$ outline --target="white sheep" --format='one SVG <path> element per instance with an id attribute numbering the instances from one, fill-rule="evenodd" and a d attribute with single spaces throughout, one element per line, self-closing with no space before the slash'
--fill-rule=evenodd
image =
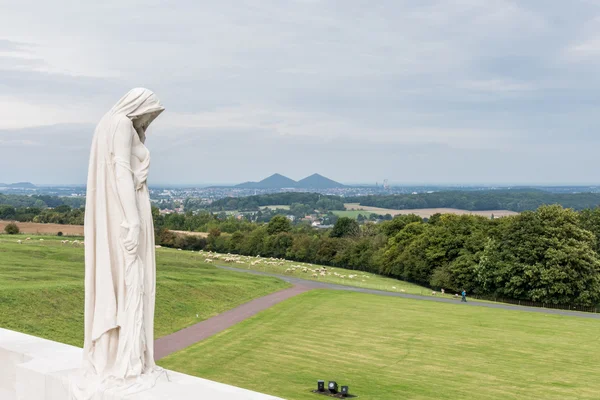
<path id="1" fill-rule="evenodd" d="M 28 241 L 31 240 L 31 239 L 32 238 L 28 237 L 24 240 Z"/>
<path id="2" fill-rule="evenodd" d="M 22 243 L 22 240 L 17 240 L 17 243 L 20 244 Z"/>
<path id="3" fill-rule="evenodd" d="M 432 291 L 432 295 L 435 296 L 437 294 L 436 291 Z"/>

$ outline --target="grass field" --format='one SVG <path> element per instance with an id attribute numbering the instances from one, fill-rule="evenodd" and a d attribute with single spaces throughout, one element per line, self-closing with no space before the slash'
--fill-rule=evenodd
<path id="1" fill-rule="evenodd" d="M 368 218 L 371 214 L 375 214 L 379 215 L 381 214 L 370 211 L 358 210 L 344 210 L 346 211 L 339 210 L 335 210 L 337 211 L 332 211 L 336 216 L 341 217 L 346 217 L 355 219 L 360 215 L 362 214 L 363 216 Z M 380 215 L 385 215 L 386 214 L 382 214 Z"/>
<path id="2" fill-rule="evenodd" d="M 262 206 L 259 208 L 264 209 L 269 209 L 274 210 L 278 209 L 289 210 L 291 206 L 287 205 L 270 205 L 268 206 Z"/>
<path id="3" fill-rule="evenodd" d="M 333 211 L 336 215 L 356 218 L 359 214 L 363 214 L 365 216 L 373 213 L 381 215 L 389 214 L 393 216 L 398 215 L 414 214 L 424 218 L 428 218 L 437 213 L 444 214 L 450 214 L 463 215 L 467 214 L 472 215 L 478 215 L 486 217 L 501 217 L 519 214 L 513 211 L 505 210 L 472 211 L 449 208 L 410 209 L 402 210 L 390 209 L 367 206 L 363 206 L 357 203 L 347 203 L 344 205 L 347 211 Z"/>
<path id="4" fill-rule="evenodd" d="M 288 300 L 215 336 L 161 360 L 161 366 L 186 373 L 275 395 L 291 400 L 308 400 L 321 398 L 311 393 L 318 379 L 333 380 L 350 386 L 350 392 L 366 400 L 433 399 L 531 400 L 598 399 L 600 366 L 597 361 L 600 348 L 598 337 L 600 325 L 597 320 L 436 303 L 355 293 L 322 290 L 310 292 Z"/>
<path id="5" fill-rule="evenodd" d="M 25 235 L 0 235 L 0 327 L 19 331 L 61 342 L 79 346 L 83 345 L 83 311 L 84 295 L 83 284 L 84 270 L 82 246 L 62 245 L 59 238 L 46 236 L 31 236 L 33 240 L 17 244 L 17 240 L 25 240 Z M 199 254 L 162 248 L 157 250 L 157 290 L 155 328 L 155 336 L 160 337 L 201 321 L 253 299 L 289 286 L 276 278 L 243 275 L 220 270 L 203 262 Z"/>
<path id="6" fill-rule="evenodd" d="M 258 257 L 233 255 L 229 256 L 200 251 L 204 261 L 207 261 L 214 265 L 220 265 L 297 277 L 298 278 L 376 290 L 423 295 L 432 295 L 432 290 L 415 284 L 366 272 L 326 266 L 327 274 L 322 277 L 318 272 L 316 278 L 313 271 L 322 266 L 285 260 Z M 455 297 L 450 292 L 444 297 Z M 440 292 L 436 292 L 436 296 L 441 296 Z M 306 273 L 302 270 L 306 268 Z"/>

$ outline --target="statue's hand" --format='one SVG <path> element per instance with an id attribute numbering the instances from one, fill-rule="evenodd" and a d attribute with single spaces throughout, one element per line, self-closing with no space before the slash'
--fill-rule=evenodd
<path id="1" fill-rule="evenodd" d="M 139 244 L 140 229 L 140 225 L 133 225 L 129 227 L 125 240 L 123 241 L 125 248 L 128 252 L 135 252 Z"/>

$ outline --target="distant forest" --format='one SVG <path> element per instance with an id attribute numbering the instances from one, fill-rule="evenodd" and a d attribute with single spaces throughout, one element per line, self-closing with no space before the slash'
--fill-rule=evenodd
<path id="1" fill-rule="evenodd" d="M 291 206 L 295 204 L 300 204 L 308 207 L 312 209 L 317 209 L 326 211 L 339 210 L 344 210 L 344 202 L 342 197 L 323 195 L 315 193 L 299 192 L 287 192 L 285 193 L 278 193 L 235 198 L 231 197 L 222 199 L 215 201 L 209 205 L 201 205 L 197 199 L 189 198 L 184 204 L 185 211 L 193 211 L 201 209 L 205 209 L 216 212 L 221 211 L 258 211 L 260 207 L 268 206 L 281 205 Z"/>
<path id="2" fill-rule="evenodd" d="M 24 195 L 4 194 L 0 193 L 0 205 L 9 206 L 17 208 L 29 207 L 42 209 L 49 208 L 53 208 L 64 205 L 74 208 L 79 208 L 85 206 L 85 198 L 81 197 L 62 197 L 46 195 Z"/>
<path id="3" fill-rule="evenodd" d="M 473 211 L 496 210 L 508 210 L 518 212 L 537 210 L 542 205 L 558 204 L 566 208 L 578 210 L 594 208 L 600 205 L 600 193 L 554 193 L 531 189 L 516 189 L 512 190 L 462 191 L 447 191 L 430 193 L 383 195 L 345 197 L 303 192 L 291 192 L 257 195 L 245 197 L 230 197 L 214 201 L 209 205 L 203 204 L 200 198 L 189 198 L 184 201 L 185 212 L 203 210 L 215 212 L 226 211 L 258 211 L 261 207 L 279 205 L 293 206 L 302 205 L 309 209 L 327 211 L 344 210 L 344 203 L 358 203 L 363 206 L 368 206 L 399 210 L 431 208 L 453 208 Z M 64 205 L 75 209 L 85 206 L 85 197 L 61 197 L 45 195 L 16 195 L 0 193 L 0 205 L 18 208 L 36 208 L 40 209 L 53 208 Z"/>
<path id="4" fill-rule="evenodd" d="M 188 199 L 184 207 L 186 211 L 193 211 L 203 209 L 211 211 L 256 211 L 263 206 L 303 204 L 322 211 L 344 210 L 343 203 L 359 203 L 363 206 L 370 206 L 391 209 L 453 208 L 473 211 L 496 210 L 508 210 L 518 212 L 537 210 L 542 205 L 559 204 L 564 207 L 579 210 L 597 207 L 600 203 L 600 193 L 580 193 L 576 194 L 562 193 L 552 193 L 540 190 L 527 189 L 520 190 L 456 191 L 410 194 L 359 196 L 355 197 L 326 196 L 313 193 L 304 193 L 294 192 L 270 194 L 236 198 L 226 198 L 218 200 L 209 205 L 201 205 L 199 199 Z"/>
<path id="5" fill-rule="evenodd" d="M 348 203 L 359 203 L 363 206 L 369 206 L 394 209 L 453 208 L 472 211 L 495 210 L 508 210 L 518 212 L 534 210 L 543 205 L 559 204 L 566 208 L 578 210 L 597 207 L 600 203 L 600 193 L 580 193 L 574 194 L 566 193 L 552 193 L 544 191 L 527 189 L 528 190 L 483 191 L 477 192 L 454 191 L 414 194 L 406 194 L 382 196 L 363 196 L 344 199 Z"/>

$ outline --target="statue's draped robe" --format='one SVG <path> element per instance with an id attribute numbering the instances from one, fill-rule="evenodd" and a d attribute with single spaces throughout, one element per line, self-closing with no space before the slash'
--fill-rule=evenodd
<path id="1" fill-rule="evenodd" d="M 155 293 L 155 251 L 151 209 L 146 179 L 149 165 L 149 152 L 141 159 L 133 155 L 129 161 L 115 157 L 115 135 L 133 135 L 132 140 L 143 147 L 131 121 L 136 118 L 153 113 L 157 116 L 163 109 L 155 95 L 147 89 L 133 89 L 118 102 L 102 119 L 97 127 L 93 138 L 89 163 L 85 217 L 85 335 L 83 355 L 83 373 L 90 381 L 128 383 L 144 374 L 151 374 L 156 369 L 153 353 L 153 328 Z M 129 228 L 122 201 L 135 201 L 139 212 L 140 228 L 139 246 L 133 251 L 127 251 L 123 243 Z M 131 172 L 135 189 L 135 194 L 120 193 L 116 173 L 116 168 L 126 168 Z"/>

